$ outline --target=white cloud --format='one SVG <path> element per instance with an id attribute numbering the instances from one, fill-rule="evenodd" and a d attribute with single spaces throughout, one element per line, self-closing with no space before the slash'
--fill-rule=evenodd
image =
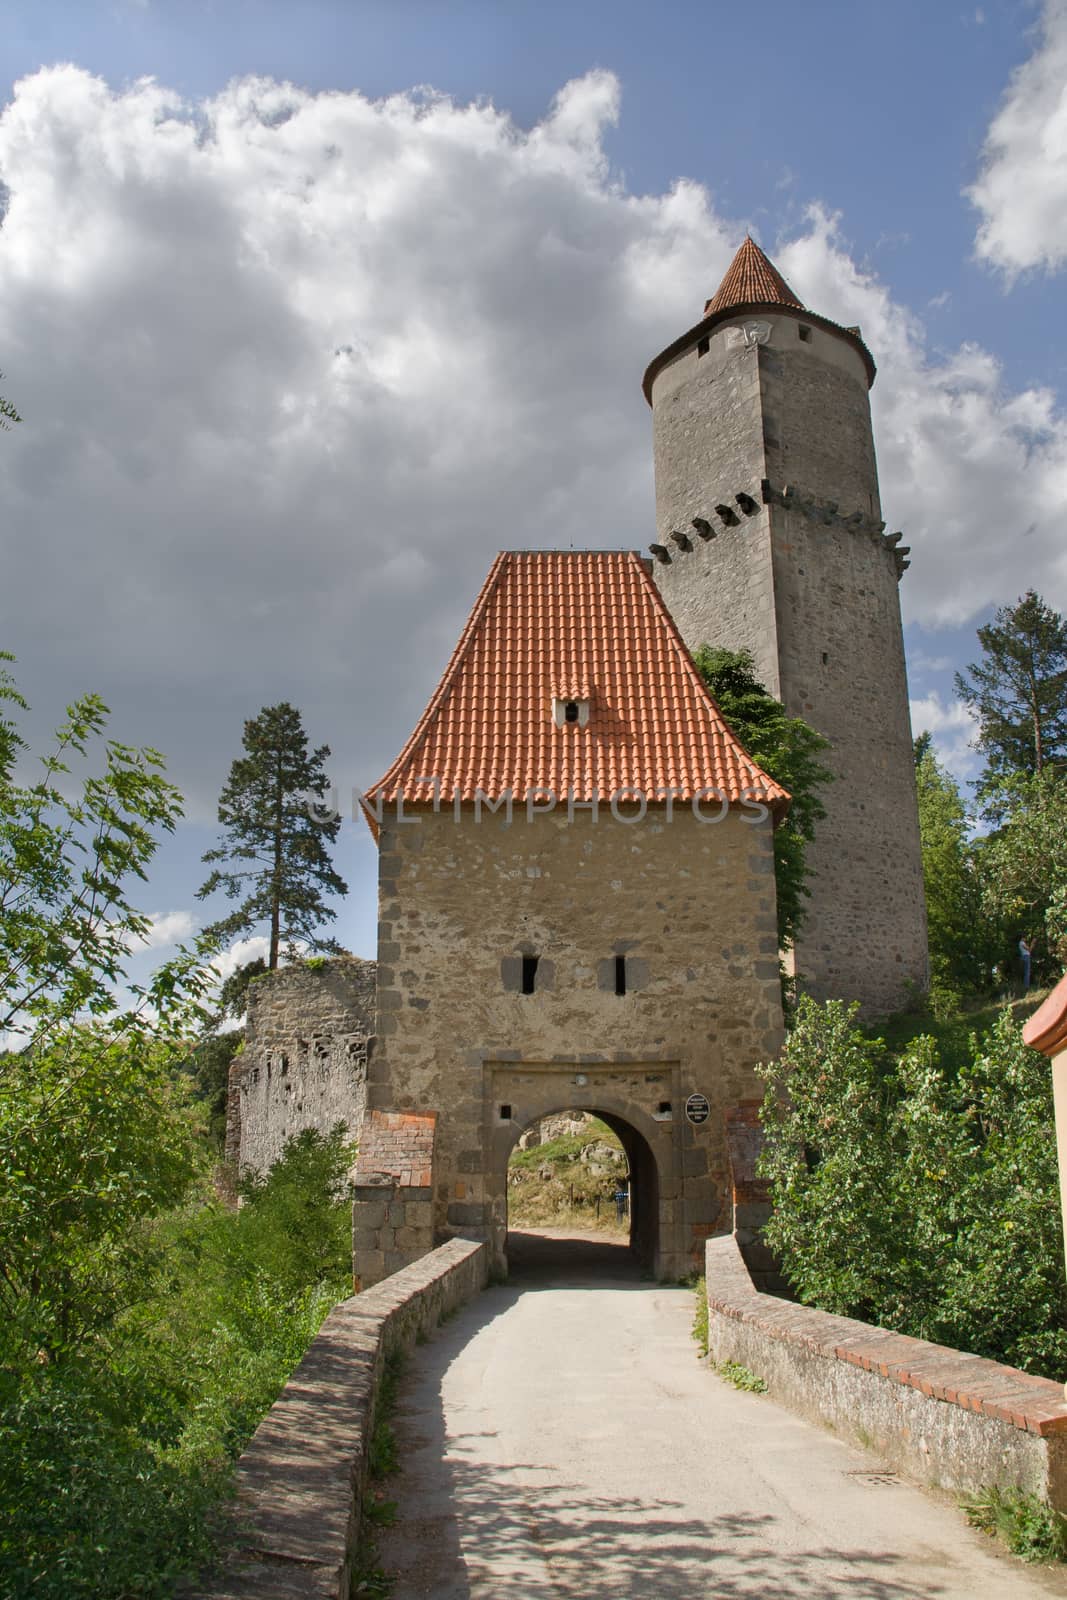
<path id="1" fill-rule="evenodd" d="M 69 65 L 22 80 L 0 122 L 0 175 L 11 196 L 0 236 L 0 358 L 6 392 L 27 419 L 0 444 L 0 498 L 8 528 L 0 641 L 21 655 L 20 678 L 45 717 L 80 688 L 97 687 L 114 707 L 119 736 L 163 747 L 197 817 L 209 818 L 247 717 L 283 697 L 302 708 L 313 741 L 330 740 L 340 791 L 378 777 L 418 717 L 495 552 L 499 547 L 646 546 L 653 528 L 651 425 L 638 385 L 646 361 L 698 317 L 745 230 L 690 181 L 659 195 L 632 196 L 609 169 L 601 138 L 620 113 L 618 81 L 599 71 L 565 87 L 539 125 L 526 131 L 489 103 L 461 105 L 424 90 L 372 102 L 355 92 L 313 94 L 258 78 L 233 83 L 210 103 L 192 106 L 148 80 L 119 91 Z M 1004 391 L 995 358 L 977 347 L 932 355 L 919 322 L 854 262 L 832 219 L 817 208 L 779 259 L 807 303 L 844 323 L 860 322 L 882 370 L 874 392 L 885 505 L 916 551 L 903 590 L 906 613 L 929 624 L 963 619 L 1034 584 L 1056 605 L 1067 604 L 1067 574 L 1060 536 L 1067 512 L 1067 425 L 1052 393 Z"/>
<path id="2" fill-rule="evenodd" d="M 1032 56 L 1016 70 L 987 134 L 980 177 L 966 193 L 982 215 L 976 238 L 976 254 L 1013 279 L 1026 268 L 1058 269 L 1067 259 L 1067 0 L 1045 0 L 1038 42 Z"/>
<path id="3" fill-rule="evenodd" d="M 997 358 L 974 343 L 944 354 L 929 350 L 922 321 L 892 299 L 885 285 L 857 266 L 841 238 L 837 219 L 813 207 L 806 235 L 780 251 L 780 265 L 803 299 L 845 324 L 859 324 L 880 368 L 872 394 L 884 516 L 906 532 L 913 563 L 900 588 L 905 617 L 932 626 L 964 623 L 992 603 L 1006 603 L 1032 585 L 1055 607 L 1067 608 L 1067 550 L 1061 534 L 1067 518 L 1067 418 L 1055 394 L 1047 389 L 1007 390 Z"/>
<path id="4" fill-rule="evenodd" d="M 227 949 L 221 952 L 214 958 L 212 965 L 219 975 L 221 981 L 225 981 L 239 968 L 256 959 L 266 960 L 269 953 L 269 938 L 256 935 L 236 941 Z"/>
<path id="5" fill-rule="evenodd" d="M 916 737 L 925 731 L 931 735 L 937 755 L 959 779 L 966 780 L 976 775 L 979 762 L 971 744 L 976 732 L 976 722 L 968 708 L 959 702 L 951 701 L 946 705 L 935 691 L 921 697 L 912 699 L 910 705 L 912 729 Z"/>
<path id="6" fill-rule="evenodd" d="M 145 948 L 158 949 L 173 946 L 191 938 L 196 933 L 197 923 L 191 912 L 183 910 L 174 910 L 166 913 L 154 913 L 149 917 L 150 927 L 142 943 Z"/>

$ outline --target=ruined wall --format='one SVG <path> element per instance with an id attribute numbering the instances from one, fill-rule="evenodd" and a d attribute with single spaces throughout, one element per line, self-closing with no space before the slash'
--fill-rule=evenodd
<path id="1" fill-rule="evenodd" d="M 279 969 L 249 986 L 244 1051 L 235 1059 L 231 1071 L 226 1153 L 243 1169 L 267 1170 L 278 1157 L 287 1137 L 309 1127 L 324 1132 L 343 1121 L 352 1136 L 358 1136 L 366 1101 L 366 1068 L 374 1015 L 376 964 L 351 957 L 337 957 L 313 967 L 299 963 Z"/>
<path id="2" fill-rule="evenodd" d="M 775 1054 L 782 1043 L 770 822 L 746 823 L 735 812 L 719 823 L 701 823 L 680 803 L 668 823 L 661 805 L 630 826 L 578 811 L 516 816 L 509 828 L 502 817 L 422 810 L 402 824 L 387 813 L 380 837 L 379 1033 L 370 1071 L 369 1104 L 385 1110 L 437 1109 L 435 1224 L 441 1237 L 461 1231 L 489 1237 L 500 1256 L 506 1219 L 506 1161 L 520 1132 L 534 1118 L 573 1108 L 622 1118 L 654 1152 L 659 1176 L 659 1265 L 662 1271 L 685 1271 L 694 1245 L 717 1226 L 727 1225 L 722 1107 L 760 1092 L 753 1065 Z M 709 1122 L 694 1128 L 684 1118 L 684 1100 L 692 1091 L 707 1094 L 713 1107 Z M 539 957 L 534 993 L 521 993 L 522 955 Z M 615 956 L 626 958 L 627 993 L 615 993 Z"/>
<path id="3" fill-rule="evenodd" d="M 813 875 L 806 925 L 796 949 L 796 967 L 806 989 L 817 997 L 858 998 L 871 1015 L 895 1009 L 928 980 L 925 908 L 898 583 L 907 553 L 883 532 L 865 363 L 850 341 L 796 313 L 742 319 L 715 329 L 702 356 L 696 343 L 656 376 L 653 392 L 659 556 L 655 579 L 690 649 L 709 643 L 751 651 L 766 687 L 831 741 L 826 761 L 837 778 L 822 794 L 827 813 L 808 858 Z"/>

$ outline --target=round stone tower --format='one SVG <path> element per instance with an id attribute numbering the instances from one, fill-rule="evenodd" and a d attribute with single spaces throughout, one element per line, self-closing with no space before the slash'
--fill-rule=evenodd
<path id="1" fill-rule="evenodd" d="M 817 997 L 858 998 L 869 1015 L 896 1009 L 927 982 L 926 918 L 898 582 L 908 563 L 898 534 L 886 536 L 881 510 L 868 394 L 876 368 L 859 332 L 807 310 L 751 237 L 740 249 L 702 320 L 655 358 L 644 377 L 644 391 L 653 411 L 658 536 L 653 548 L 657 583 L 690 650 L 709 644 L 751 651 L 765 687 L 831 740 L 827 760 L 836 777 L 823 796 L 827 814 L 809 854 L 811 899 L 794 958 L 803 989 Z"/>

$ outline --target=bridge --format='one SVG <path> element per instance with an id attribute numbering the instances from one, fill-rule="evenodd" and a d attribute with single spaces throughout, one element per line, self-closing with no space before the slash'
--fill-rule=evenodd
<path id="1" fill-rule="evenodd" d="M 691 1336 L 693 1289 L 649 1280 L 624 1244 L 549 1233 L 509 1236 L 509 1279 L 489 1284 L 486 1244 L 455 1239 L 335 1309 L 239 1465 L 239 1522 L 224 1572 L 200 1591 L 200 1600 L 280 1600 L 357 1594 L 361 1507 L 378 1495 L 397 1501 L 396 1523 L 375 1535 L 394 1600 L 526 1600 L 549 1595 L 584 1600 L 690 1600 L 707 1597 L 902 1600 L 970 1600 L 977 1594 L 1012 1600 L 1067 1592 L 1063 1578 L 1024 1568 L 967 1525 L 951 1494 L 932 1494 L 911 1481 L 905 1440 L 887 1423 L 868 1449 L 799 1415 L 788 1375 L 778 1362 L 767 1393 L 740 1391 L 700 1360 Z M 925 1448 L 938 1459 L 937 1408 L 947 1420 L 959 1471 L 985 1474 L 1017 1444 L 1011 1472 L 1034 1472 L 1044 1460 L 1051 1497 L 1063 1496 L 1061 1452 L 1067 1415 L 1059 1386 L 1034 1378 L 1015 1423 L 944 1399 L 907 1385 L 933 1347 L 895 1339 L 915 1348 L 908 1373 L 848 1368 L 864 1383 L 893 1387 L 928 1411 Z M 375 1403 L 389 1352 L 409 1351 L 393 1417 L 399 1472 L 384 1481 L 367 1480 Z M 972 1391 L 990 1397 L 1009 1372 L 984 1361 L 971 1374 Z M 725 1282 L 735 1242 L 730 1237 L 709 1242 L 708 1259 Z M 716 1319 L 728 1286 L 711 1296 L 713 1352 L 728 1337 L 730 1317 Z M 824 1316 L 754 1290 L 786 1319 Z M 811 1324 L 798 1335 L 797 1360 L 811 1359 L 819 1329 Z M 752 1340 L 760 1333 L 737 1288 L 735 1312 Z M 865 1419 L 878 1429 L 879 1407 L 872 1399 Z M 822 1365 L 845 1352 L 822 1348 Z M 838 1338 L 847 1319 L 827 1318 Z"/>

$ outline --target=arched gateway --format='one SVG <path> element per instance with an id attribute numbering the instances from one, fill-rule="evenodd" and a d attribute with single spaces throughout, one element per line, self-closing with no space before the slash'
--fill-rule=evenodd
<path id="1" fill-rule="evenodd" d="M 760 1093 L 753 1068 L 782 1042 L 771 829 L 789 799 L 743 752 L 709 697 L 641 558 L 625 552 L 519 553 L 498 556 L 437 692 L 404 751 L 367 798 L 381 854 L 377 1030 L 370 1058 L 356 1223 L 356 1273 L 365 1284 L 401 1263 L 404 1254 L 455 1233 L 487 1238 L 500 1268 L 505 1265 L 507 1159 L 522 1126 L 563 1106 L 595 1111 L 619 1131 L 647 1195 L 636 1240 L 646 1262 L 660 1275 L 681 1275 L 697 1260 L 706 1235 L 731 1226 L 724 1119 L 730 1108 Z"/>
<path id="2" fill-rule="evenodd" d="M 580 1106 L 573 1099 L 529 1114 L 528 1105 L 517 1101 L 511 1103 L 512 1125 L 503 1125 L 493 1143 L 489 1191 L 492 1197 L 494 1217 L 498 1214 L 498 1200 L 503 1193 L 505 1225 L 510 1230 L 509 1201 L 507 1182 L 509 1160 L 524 1130 L 550 1116 L 578 1110 L 589 1112 L 606 1124 L 621 1142 L 628 1166 L 629 1232 L 630 1244 L 644 1269 L 658 1275 L 661 1268 L 660 1245 L 664 1222 L 669 1222 L 660 1205 L 673 1206 L 676 1175 L 672 1170 L 672 1137 L 662 1113 L 654 1125 L 627 1101 L 625 1115 L 601 1102 L 617 1102 L 609 1083 L 584 1095 Z M 585 1085 L 575 1085 L 570 1095 L 589 1089 L 588 1072 L 574 1074 L 585 1078 Z M 533 1094 L 531 1101 L 543 1101 L 545 1095 Z M 665 1184 L 660 1181 L 661 1166 L 665 1175 Z M 503 1177 L 499 1163 L 503 1152 Z"/>

